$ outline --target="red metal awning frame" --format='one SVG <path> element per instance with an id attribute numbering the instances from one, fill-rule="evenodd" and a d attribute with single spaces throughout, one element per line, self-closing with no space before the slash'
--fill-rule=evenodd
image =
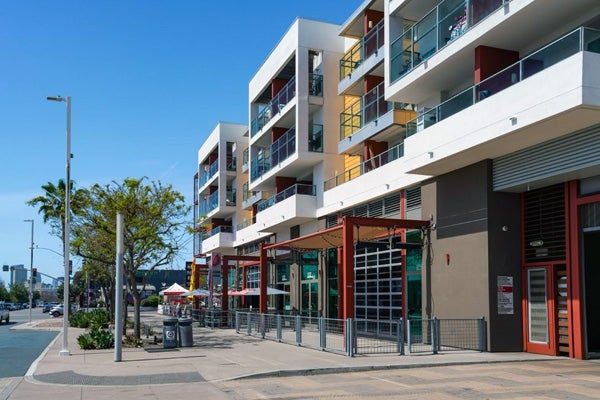
<path id="1" fill-rule="evenodd" d="M 342 268 L 338 271 L 341 275 L 341 286 L 338 293 L 342 296 L 341 303 L 342 314 L 340 318 L 354 318 L 354 241 L 379 239 L 406 229 L 425 229 L 430 227 L 432 221 L 426 220 L 372 218 L 343 216 L 342 223 L 327 229 L 275 244 L 260 243 L 260 292 L 259 309 L 261 313 L 267 313 L 267 278 L 268 250 L 280 248 L 297 249 L 312 249 L 341 248 L 342 258 Z"/>

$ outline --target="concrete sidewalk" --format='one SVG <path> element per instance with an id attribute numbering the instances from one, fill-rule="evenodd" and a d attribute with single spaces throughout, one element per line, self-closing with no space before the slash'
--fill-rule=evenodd
<path id="1" fill-rule="evenodd" d="M 234 330 L 201 328 L 196 322 L 193 327 L 194 343 L 193 347 L 171 349 L 163 349 L 159 346 L 148 348 L 122 348 L 122 361 L 116 363 L 114 350 L 100 350 L 86 351 L 79 349 L 76 338 L 85 331 L 77 328 L 68 328 L 70 356 L 59 356 L 62 345 L 62 333 L 58 335 L 28 372 L 26 377 L 0 380 L 0 399 L 52 399 L 56 398 L 69 399 L 74 395 L 86 392 L 98 394 L 99 388 L 114 388 L 113 395 L 136 387 L 141 391 L 154 386 L 153 393 L 162 392 L 156 385 L 168 387 L 176 384 L 190 388 L 194 385 L 260 377 L 287 376 L 422 367 L 440 365 L 455 365 L 557 359 L 526 353 L 498 353 L 456 352 L 433 355 L 420 355 L 400 356 L 396 354 L 349 357 L 237 334 Z M 162 315 L 143 313 L 142 320 L 152 325 L 155 333 L 162 327 Z M 40 323 L 30 326 L 18 326 L 23 329 L 49 329 Z M 122 397 L 108 395 L 112 390 L 102 390 L 111 399 Z M 224 398 L 222 393 L 215 392 L 213 398 Z M 216 390 L 211 385 L 203 385 L 203 391 L 210 390 L 209 386 Z"/>

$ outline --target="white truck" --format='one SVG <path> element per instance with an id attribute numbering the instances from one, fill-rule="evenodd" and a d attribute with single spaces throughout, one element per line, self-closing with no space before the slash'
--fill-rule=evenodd
<path id="1" fill-rule="evenodd" d="M 9 323 L 10 318 L 10 314 L 8 309 L 5 303 L 4 302 L 0 302 L 0 325 L 4 320 L 4 322 Z"/>

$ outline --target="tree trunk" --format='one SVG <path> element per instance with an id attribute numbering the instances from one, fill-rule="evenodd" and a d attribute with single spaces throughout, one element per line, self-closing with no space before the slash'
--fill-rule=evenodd
<path id="1" fill-rule="evenodd" d="M 139 293 L 140 292 L 135 291 L 133 295 L 134 305 L 134 336 L 137 338 L 141 338 L 140 320 L 141 322 L 140 315 L 141 297 Z"/>

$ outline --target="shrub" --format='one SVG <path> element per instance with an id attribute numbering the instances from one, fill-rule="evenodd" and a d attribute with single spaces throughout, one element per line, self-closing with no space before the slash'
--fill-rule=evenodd
<path id="1" fill-rule="evenodd" d="M 69 315 L 69 322 L 70 326 L 80 328 L 88 328 L 89 326 L 89 319 L 87 315 L 84 311 L 78 311 L 74 313 Z"/>
<path id="2" fill-rule="evenodd" d="M 88 313 L 83 311 L 79 311 L 69 316 L 69 320 L 70 326 L 81 328 L 107 328 L 111 320 L 109 312 L 105 310 L 101 309 L 95 309 Z"/>
<path id="3" fill-rule="evenodd" d="M 114 344 L 114 335 L 106 330 L 99 328 L 92 328 L 89 333 L 83 334 L 78 337 L 78 343 L 81 349 L 87 350 L 94 349 L 108 349 L 113 348 Z"/>
<path id="4" fill-rule="evenodd" d="M 158 307 L 159 301 L 159 296 L 157 295 L 152 295 L 142 301 L 141 304 L 142 306 L 147 307 Z"/>

